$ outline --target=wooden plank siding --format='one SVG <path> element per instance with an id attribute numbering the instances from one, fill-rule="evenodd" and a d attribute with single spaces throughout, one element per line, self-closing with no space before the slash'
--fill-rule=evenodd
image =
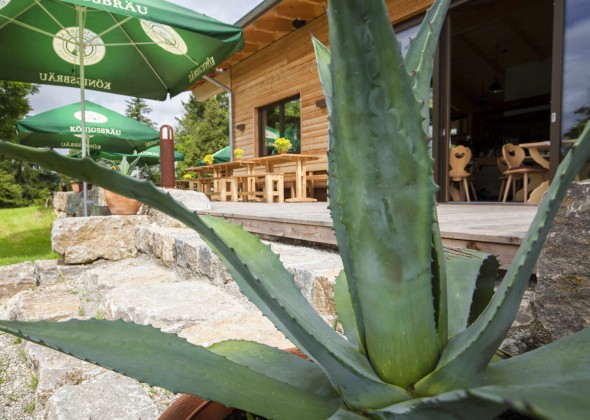
<path id="1" fill-rule="evenodd" d="M 244 158 L 247 159 L 259 156 L 258 143 L 258 112 L 260 108 L 296 95 L 300 95 L 301 105 L 301 153 L 325 156 L 328 142 L 328 126 L 327 109 L 319 107 L 315 104 L 324 99 L 317 70 L 310 33 L 328 46 L 329 42 L 327 17 L 325 13 L 310 21 L 302 28 L 292 32 L 233 65 L 223 74 L 223 83 L 232 88 L 233 100 L 233 126 L 244 124 L 244 130 L 234 130 L 234 147 L 244 149 Z M 387 0 L 390 21 L 397 23 L 423 12 L 431 4 L 433 0 Z M 195 95 L 199 98 L 209 97 L 214 90 L 210 84 L 206 83 L 195 89 Z M 309 171 L 326 170 L 326 158 L 309 164 Z M 249 25 L 257 25 L 255 21 Z"/>

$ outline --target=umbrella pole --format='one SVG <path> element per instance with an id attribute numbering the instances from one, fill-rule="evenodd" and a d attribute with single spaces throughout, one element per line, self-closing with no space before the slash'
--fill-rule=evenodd
<path id="1" fill-rule="evenodd" d="M 86 7 L 76 6 L 78 18 L 79 34 L 79 38 L 78 55 L 80 63 L 80 86 L 81 108 L 81 131 L 82 153 L 82 158 L 86 158 L 86 137 L 85 104 L 85 85 L 84 62 L 84 52 L 85 48 L 84 41 L 84 14 Z M 83 180 L 83 199 L 84 217 L 88 217 L 87 199 L 88 201 L 87 183 Z"/>

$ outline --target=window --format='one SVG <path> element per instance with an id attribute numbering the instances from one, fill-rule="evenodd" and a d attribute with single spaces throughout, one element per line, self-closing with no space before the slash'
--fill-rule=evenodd
<path id="1" fill-rule="evenodd" d="M 292 147 L 289 152 L 294 153 L 301 153 L 300 106 L 300 96 L 289 98 L 284 100 L 259 109 L 259 155 L 262 156 L 276 154 L 274 147 L 274 141 L 281 136 L 291 141 Z"/>

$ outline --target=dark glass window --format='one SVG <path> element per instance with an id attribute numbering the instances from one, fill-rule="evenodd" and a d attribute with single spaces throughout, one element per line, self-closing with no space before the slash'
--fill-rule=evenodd
<path id="1" fill-rule="evenodd" d="M 585 124 L 590 118 L 590 79 L 588 71 L 590 67 L 590 43 L 588 39 L 590 32 L 590 2 L 586 0 L 566 0 L 566 6 L 564 44 L 563 104 L 562 119 L 562 133 L 564 139 L 575 139 L 579 137 Z"/>
<path id="2" fill-rule="evenodd" d="M 259 109 L 259 125 L 260 129 L 259 136 L 259 155 L 262 156 L 276 154 L 274 147 L 274 141 L 278 138 L 283 137 L 291 141 L 292 147 L 290 153 L 301 153 L 301 123 L 300 98 L 297 96 L 267 106 Z"/>

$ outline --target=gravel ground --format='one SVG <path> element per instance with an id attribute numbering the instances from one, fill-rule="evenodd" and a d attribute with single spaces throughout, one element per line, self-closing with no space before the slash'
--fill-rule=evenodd
<path id="1" fill-rule="evenodd" d="M 23 341 L 18 338 L 0 331 L 0 420 L 40 420 L 45 418 L 43 407 L 35 407 L 35 389 L 37 378 L 37 374 L 34 370 L 32 365 L 27 359 L 24 349 Z M 40 292 L 45 288 L 50 289 L 64 289 L 80 298 L 81 308 L 77 318 L 86 319 L 98 316 L 98 302 L 95 297 L 86 293 L 82 287 L 82 282 L 78 281 L 70 281 L 66 284 L 59 284 L 35 289 Z M 164 389 L 153 387 L 143 384 L 144 389 L 150 398 L 155 402 L 160 414 L 175 400 L 177 396 Z M 0 303 L 0 319 L 9 319 L 5 303 Z"/>
<path id="2" fill-rule="evenodd" d="M 43 417 L 40 413 L 35 413 L 35 394 L 34 390 L 35 378 L 35 374 L 30 364 L 26 358 L 23 347 L 20 340 L 11 335 L 0 332 L 0 420 L 43 419 Z M 0 318 L 6 319 L 4 316 L 0 315 Z"/>

